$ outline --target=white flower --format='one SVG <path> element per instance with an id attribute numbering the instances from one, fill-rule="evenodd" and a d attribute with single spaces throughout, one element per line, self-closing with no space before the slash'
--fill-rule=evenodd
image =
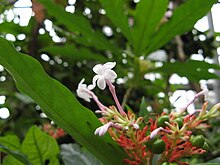
<path id="1" fill-rule="evenodd" d="M 98 64 L 93 67 L 93 71 L 98 75 L 95 75 L 93 78 L 93 85 L 95 85 L 97 80 L 97 85 L 101 90 L 105 89 L 106 85 L 106 80 L 113 81 L 116 79 L 117 75 L 113 70 L 111 70 L 116 64 L 116 62 L 108 62 L 103 65 L 99 64 Z"/>
<path id="2" fill-rule="evenodd" d="M 82 83 L 86 80 L 83 78 L 78 85 L 78 89 L 76 90 L 77 94 L 77 96 L 83 99 L 88 102 L 90 102 L 90 100 L 92 97 L 89 92 L 95 87 L 92 85 L 86 86 L 88 85 Z"/>
<path id="3" fill-rule="evenodd" d="M 113 124 L 113 122 L 110 122 L 106 124 L 100 127 L 99 127 L 96 129 L 94 134 L 96 135 L 103 136 Z"/>

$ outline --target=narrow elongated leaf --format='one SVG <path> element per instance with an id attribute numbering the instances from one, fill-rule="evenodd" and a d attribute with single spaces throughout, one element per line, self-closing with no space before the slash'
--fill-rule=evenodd
<path id="1" fill-rule="evenodd" d="M 0 37 L 0 64 L 4 66 L 9 72 L 13 77 L 19 90 L 29 96 L 40 106 L 47 116 L 51 119 L 76 139 L 80 143 L 107 165 L 123 164 L 122 161 L 126 156 L 123 150 L 112 140 L 110 136 L 106 134 L 105 136 L 101 137 L 95 136 L 94 133 L 95 129 L 101 125 L 101 124 L 93 112 L 92 112 L 81 105 L 67 88 L 57 81 L 49 77 L 44 71 L 40 64 L 35 60 L 29 56 L 16 52 L 16 51 L 12 44 L 4 38 Z"/>
<path id="2" fill-rule="evenodd" d="M 117 48 L 108 41 L 101 33 L 95 32 L 92 28 L 90 23 L 86 18 L 86 17 L 80 15 L 67 13 L 64 9 L 61 8 L 61 6 L 57 5 L 50 0 L 44 1 L 46 0 L 37 0 L 41 3 L 42 3 L 47 10 L 47 11 L 51 16 L 55 17 L 57 22 L 60 24 L 65 26 L 69 31 L 74 32 L 77 34 L 81 34 L 84 39 L 86 38 L 87 40 L 90 44 L 90 46 L 92 46 L 99 50 L 110 50 L 114 52 L 118 51 L 117 50 Z"/>
<path id="3" fill-rule="evenodd" d="M 41 50 L 50 53 L 53 55 L 59 55 L 63 57 L 65 57 L 71 60 L 71 61 L 82 60 L 95 60 L 103 62 L 107 60 L 108 59 L 99 54 L 97 54 L 93 52 L 89 49 L 85 48 L 81 48 L 77 49 L 74 45 L 67 45 L 63 46 L 52 46 L 44 48 Z"/>
<path id="4" fill-rule="evenodd" d="M 151 39 L 151 41 L 147 49 L 147 54 L 148 54 L 164 45 L 174 37 L 177 35 L 180 35 L 188 31 L 193 28 L 194 24 L 208 12 L 211 8 L 213 4 L 217 2 L 217 0 L 188 0 L 174 11 L 173 15 L 169 21 L 160 27 L 159 31 L 157 31 Z"/>
<path id="5" fill-rule="evenodd" d="M 159 24 L 161 20 L 164 15 L 165 11 L 167 10 L 168 0 L 141 0 L 137 5 L 135 12 L 134 21 L 134 25 L 132 33 L 134 41 L 134 48 L 136 55 L 141 55 L 140 53 L 149 43 L 153 34 L 156 30 L 156 29 Z"/>
<path id="6" fill-rule="evenodd" d="M 12 150 L 8 147 L 1 144 L 0 145 L 0 150 L 8 154 L 14 158 L 16 159 L 13 161 L 13 164 L 16 165 L 18 164 L 21 165 L 21 164 L 28 165 L 32 165 L 28 159 L 27 159 L 26 155 L 25 155 L 22 153 L 21 152 Z"/>
<path id="7" fill-rule="evenodd" d="M 133 42 L 132 39 L 132 38 L 129 25 L 128 23 L 128 19 L 124 13 L 123 6 L 124 0 L 99 0 L 103 7 L 106 11 L 106 14 L 108 17 L 116 27 L 120 28 L 123 34 L 128 40 L 131 44 Z"/>

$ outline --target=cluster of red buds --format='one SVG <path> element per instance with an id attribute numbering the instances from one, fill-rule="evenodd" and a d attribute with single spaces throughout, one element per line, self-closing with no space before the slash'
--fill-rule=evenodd
<path id="1" fill-rule="evenodd" d="M 52 125 L 49 123 L 45 123 L 47 124 L 44 124 L 42 128 L 43 130 L 43 131 L 47 132 L 50 136 L 56 139 L 60 139 L 58 138 L 65 136 L 65 133 L 63 129 L 61 128 L 56 128 Z"/>
<path id="2" fill-rule="evenodd" d="M 210 148 L 203 135 L 197 135 L 192 132 L 196 129 L 203 130 L 208 128 L 207 120 L 215 117 L 220 116 L 220 103 L 216 105 L 208 111 L 207 108 L 208 103 L 206 101 L 200 110 L 196 110 L 193 114 L 187 114 L 186 111 L 187 107 L 193 103 L 199 96 L 207 94 L 208 90 L 206 86 L 202 86 L 202 91 L 196 94 L 193 100 L 190 102 L 183 108 L 179 111 L 173 111 L 168 114 L 164 113 L 152 116 L 148 121 L 144 121 L 145 116 L 136 117 L 136 115 L 131 111 L 125 112 L 121 106 L 116 95 L 115 88 L 112 83 L 112 82 L 117 76 L 115 72 L 111 70 L 115 65 L 115 63 L 109 62 L 103 65 L 99 64 L 94 67 L 93 70 L 97 75 L 93 79 L 93 84 L 89 85 L 83 84 L 84 78 L 79 84 L 77 91 L 77 95 L 87 101 L 94 100 L 100 109 L 94 112 L 103 115 L 100 119 L 103 125 L 95 130 L 95 135 L 103 136 L 107 131 L 111 136 L 125 151 L 128 155 L 129 158 L 124 160 L 127 164 L 134 165 L 152 165 L 153 160 L 157 157 L 156 165 L 175 163 L 182 165 L 186 165 L 189 163 L 182 162 L 182 158 L 189 157 L 196 154 L 203 154 Z M 96 86 L 96 81 L 99 88 L 103 90 L 107 85 L 117 106 L 106 106 L 101 103 L 98 98 L 91 90 Z"/>

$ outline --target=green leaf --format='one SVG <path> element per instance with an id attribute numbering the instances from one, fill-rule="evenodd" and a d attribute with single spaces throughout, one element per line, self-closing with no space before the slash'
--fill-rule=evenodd
<path id="1" fill-rule="evenodd" d="M 45 164 L 45 161 L 49 161 L 50 162 L 49 165 L 58 165 L 59 163 L 57 157 L 59 153 L 59 148 L 57 143 L 56 140 L 47 134 L 41 131 L 38 127 L 34 126 L 32 126 L 29 130 L 25 137 L 24 141 L 22 142 L 21 151 L 25 154 L 26 154 L 30 161 L 35 165 L 40 165 Z"/>
<path id="2" fill-rule="evenodd" d="M 13 161 L 13 165 L 17 165 L 22 163 L 26 165 L 31 165 L 31 164 L 27 158 L 24 154 L 18 151 L 15 151 L 4 145 L 0 144 L 0 150 L 1 150 L 6 153 L 12 156 L 14 156 L 12 157 L 16 159 Z M 19 161 L 16 161 L 17 160 Z"/>
<path id="3" fill-rule="evenodd" d="M 61 6 L 57 5 L 50 0 L 44 1 L 46 0 L 37 0 L 46 8 L 48 13 L 52 16 L 56 18 L 56 20 L 60 25 L 64 25 L 69 31 L 74 32 L 76 33 L 74 34 L 80 34 L 82 38 L 88 40 L 86 41 L 90 43 L 90 46 L 92 46 L 99 50 L 110 50 L 114 52 L 117 52 L 117 48 L 113 45 L 106 39 L 102 33 L 95 32 L 92 28 L 90 23 L 85 16 L 79 15 L 75 14 L 77 13 L 72 14 L 65 11 Z"/>
<path id="4" fill-rule="evenodd" d="M 15 135 L 8 135 L 0 137 L 0 144 L 1 144 L 8 147 L 9 149 L 14 150 L 19 150 L 20 146 L 20 142 L 19 138 Z"/>
<path id="5" fill-rule="evenodd" d="M 116 27 L 120 28 L 123 34 L 128 40 L 131 44 L 132 42 L 132 38 L 130 28 L 128 23 L 128 19 L 124 12 L 123 8 L 124 0 L 99 0 L 99 1 L 103 7 L 106 11 L 106 14 L 111 21 Z"/>
<path id="6" fill-rule="evenodd" d="M 193 28 L 194 24 L 208 12 L 211 8 L 213 4 L 217 2 L 217 0 L 188 0 L 174 11 L 173 15 L 169 21 L 161 26 L 159 30 L 152 36 L 151 41 L 148 47 L 147 48 L 147 54 L 148 54 L 156 50 L 164 45 L 174 37 L 177 35 L 179 35 L 183 34 Z"/>
<path id="7" fill-rule="evenodd" d="M 186 77 L 192 81 L 196 81 L 197 82 L 202 79 L 206 80 L 214 78 L 219 78 L 217 75 L 208 71 L 210 69 L 215 69 L 220 70 L 220 68 L 218 65 L 206 63 L 207 62 L 203 61 L 190 60 L 185 63 L 180 62 L 170 63 L 163 63 L 165 64 L 161 67 L 153 70 L 153 72 L 161 72 L 169 75 L 173 73 L 177 73 L 179 76 L 183 76 Z"/>
<path id="8" fill-rule="evenodd" d="M 66 57 L 72 61 L 80 60 L 84 59 L 83 60 L 87 59 L 88 60 L 95 60 L 104 62 L 108 59 L 102 55 L 98 54 L 97 54 L 93 52 L 89 49 L 85 48 L 81 48 L 77 49 L 74 45 L 66 45 L 64 46 L 53 46 L 44 48 L 41 50 L 50 53 L 52 55 L 59 55 L 63 57 Z"/>
<path id="9" fill-rule="evenodd" d="M 87 151 L 82 149 L 79 145 L 75 144 L 62 144 L 61 147 L 61 156 L 65 164 L 66 165 L 75 165 L 73 164 L 82 165 L 102 165 L 102 163 L 98 160 L 90 153 Z"/>
<path id="10" fill-rule="evenodd" d="M 123 164 L 122 160 L 126 157 L 125 152 L 119 147 L 117 143 L 113 141 L 111 137 L 107 134 L 102 137 L 95 136 L 94 133 L 95 129 L 101 125 L 101 124 L 93 112 L 82 106 L 68 89 L 60 83 L 54 79 L 50 78 L 44 71 L 40 64 L 34 59 L 29 56 L 16 52 L 16 51 L 12 44 L 4 38 L 0 37 L 0 64 L 4 66 L 14 78 L 17 86 L 20 91 L 29 96 L 38 104 L 47 116 L 71 135 L 81 144 L 87 148 L 91 152 L 107 165 L 119 164 Z"/>
<path id="11" fill-rule="evenodd" d="M 144 117 L 148 115 L 149 113 L 146 108 L 147 108 L 147 103 L 146 105 L 145 97 L 142 97 L 139 111 L 138 115 L 140 118 L 140 116 Z"/>
<path id="12" fill-rule="evenodd" d="M 161 20 L 164 15 L 165 11 L 167 10 L 168 0 L 152 0 L 154 1 L 148 0 L 141 0 L 137 5 L 135 12 L 134 21 L 134 25 L 132 33 L 134 41 L 134 48 L 136 55 L 140 56 L 142 51 L 149 43 L 154 37 L 153 38 L 153 33 L 154 33 Z"/>

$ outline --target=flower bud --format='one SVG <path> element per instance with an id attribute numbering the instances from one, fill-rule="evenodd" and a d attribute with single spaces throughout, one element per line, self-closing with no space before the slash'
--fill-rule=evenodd
<path id="1" fill-rule="evenodd" d="M 165 115 L 160 117 L 159 116 L 157 123 L 157 127 L 166 127 L 166 126 L 165 122 L 169 122 L 169 116 Z"/>
<path id="2" fill-rule="evenodd" d="M 205 141 L 203 135 L 198 135 L 194 137 L 190 137 L 192 138 L 190 140 L 193 146 L 201 148 L 203 147 Z"/>
<path id="3" fill-rule="evenodd" d="M 156 142 L 155 140 L 150 149 L 154 154 L 159 154 L 163 153 L 166 147 L 166 146 L 165 142 L 161 139 L 157 139 Z"/>

